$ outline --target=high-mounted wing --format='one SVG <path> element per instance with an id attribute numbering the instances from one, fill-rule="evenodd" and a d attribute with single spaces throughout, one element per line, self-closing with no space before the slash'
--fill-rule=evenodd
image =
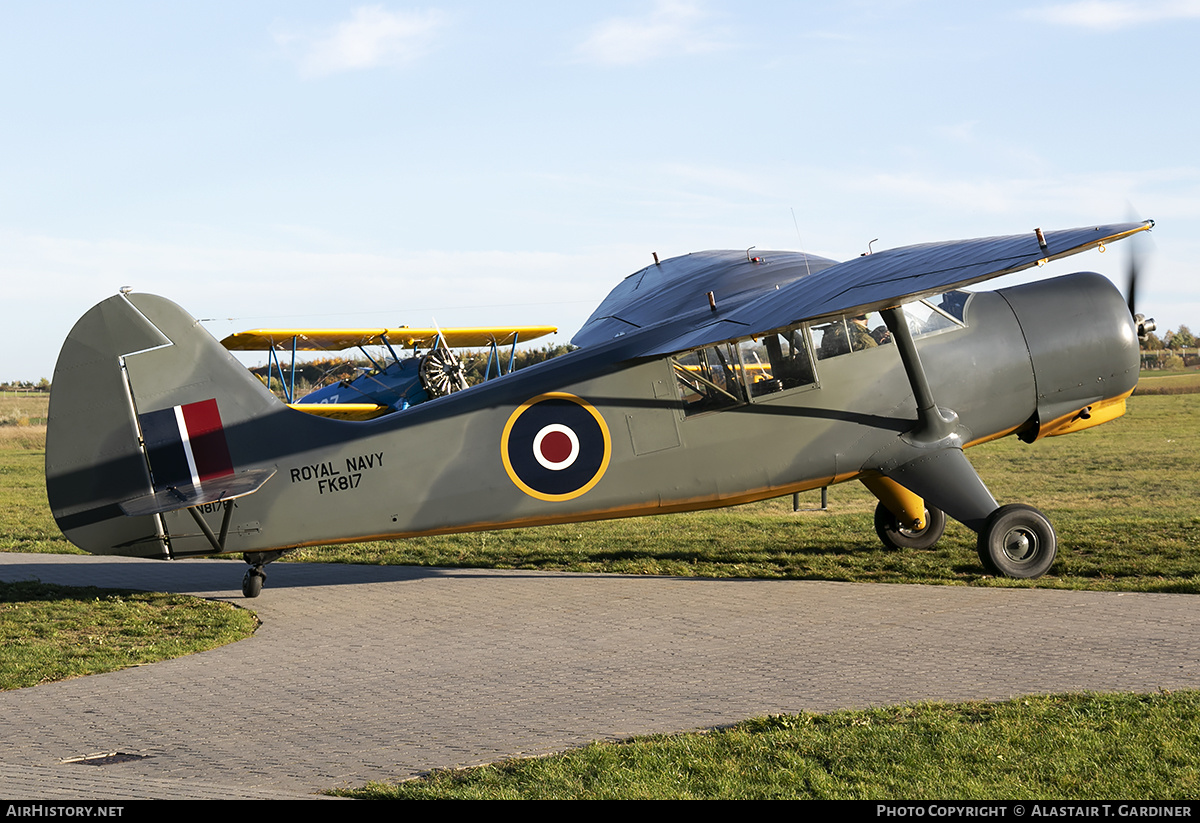
<path id="1" fill-rule="evenodd" d="M 647 356 L 668 354 L 784 327 L 813 318 L 838 314 L 867 312 L 962 287 L 1101 246 L 1153 227 L 1153 221 L 1146 221 L 909 246 L 882 251 L 838 264 L 796 252 L 761 252 L 754 258 L 739 252 L 706 252 L 666 261 L 630 276 L 611 293 L 571 342 L 579 346 L 594 345 L 636 330 L 657 329 L 636 354 Z"/>
<path id="2" fill-rule="evenodd" d="M 428 348 L 433 346 L 439 331 L 435 328 L 413 328 L 405 326 L 397 328 L 369 329 L 264 329 L 246 331 L 228 336 L 221 341 L 226 349 L 239 351 L 292 350 L 294 339 L 297 351 L 337 351 L 363 346 L 391 344 L 405 348 Z M 439 330 L 446 345 L 452 348 L 465 348 L 507 345 L 515 341 L 526 342 L 556 332 L 558 328 L 549 326 L 449 328 Z"/>
<path id="3" fill-rule="evenodd" d="M 712 291 L 720 317 L 732 308 L 773 293 L 782 286 L 837 265 L 835 260 L 794 252 L 764 252 L 754 256 L 742 251 L 702 251 L 658 262 L 625 278 L 600 304 L 570 342 L 581 347 L 600 344 L 632 332 L 677 323 L 688 329 L 708 324 L 712 315 L 706 295 Z"/>

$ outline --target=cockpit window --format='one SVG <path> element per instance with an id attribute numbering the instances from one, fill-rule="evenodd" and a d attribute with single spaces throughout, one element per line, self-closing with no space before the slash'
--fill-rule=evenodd
<path id="1" fill-rule="evenodd" d="M 671 360 L 676 377 L 678 389 L 687 414 L 693 414 L 725 408 L 745 401 L 745 391 L 740 378 L 741 371 L 736 351 L 731 344 L 721 344 L 675 356 Z"/>
<path id="2" fill-rule="evenodd" d="M 761 335 L 690 351 L 670 358 L 679 396 L 686 414 L 691 415 L 728 408 L 780 392 L 817 385 L 815 362 L 891 344 L 891 335 L 878 311 L 865 314 L 844 316 L 797 325 Z M 971 295 L 966 292 L 954 291 L 904 305 L 905 315 L 914 338 L 962 326 L 966 303 Z"/>
<path id="3" fill-rule="evenodd" d="M 931 297 L 926 302 L 959 322 L 965 322 L 965 309 L 968 299 L 972 296 L 970 292 L 955 290 Z"/>
<path id="4" fill-rule="evenodd" d="M 912 336 L 916 338 L 964 326 L 963 319 L 967 300 L 970 296 L 968 292 L 954 291 L 904 305 L 904 310 Z"/>
<path id="5" fill-rule="evenodd" d="M 848 353 L 862 351 L 890 342 L 890 336 L 879 312 L 851 316 L 844 316 L 821 322 L 810 324 L 818 360 L 822 360 Z"/>
<path id="6" fill-rule="evenodd" d="M 751 398 L 802 386 L 811 385 L 815 382 L 814 372 L 808 349 L 803 326 L 797 326 L 754 338 L 741 339 L 737 344 L 746 375 L 748 388 Z"/>

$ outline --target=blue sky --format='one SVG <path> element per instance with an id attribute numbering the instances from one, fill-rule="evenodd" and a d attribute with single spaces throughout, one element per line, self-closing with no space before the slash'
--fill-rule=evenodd
<path id="1" fill-rule="evenodd" d="M 613 285 L 651 260 L 708 248 L 798 248 L 839 259 L 891 246 L 1148 217 L 1157 220 L 1139 296 L 1161 327 L 1200 326 L 1198 102 L 1200 0 L 964 3 L 903 0 L 828 3 L 703 0 L 628 0 L 600 3 L 504 2 L 51 2 L 0 3 L 0 275 L 4 279 L 0 380 L 50 378 L 60 343 L 79 314 L 123 285 L 164 295 L 183 305 L 217 335 L 263 326 L 557 324 L 564 343 Z M 1050 274 L 1090 268 L 1122 280 L 1127 258 L 1119 247 L 1053 264 Z"/>

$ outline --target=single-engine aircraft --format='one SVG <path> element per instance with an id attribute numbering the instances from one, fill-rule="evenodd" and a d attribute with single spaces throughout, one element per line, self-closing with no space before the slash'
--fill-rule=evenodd
<path id="1" fill-rule="evenodd" d="M 484 383 L 358 422 L 300 412 L 280 401 L 187 313 L 161 296 L 125 292 L 102 301 L 77 321 L 58 358 L 50 403 L 46 464 L 48 497 L 56 522 L 71 541 L 88 552 L 168 559 L 239 551 L 247 561 L 244 595 L 260 594 L 266 564 L 295 547 L 635 516 L 727 506 L 858 479 L 877 497 L 876 532 L 889 548 L 932 547 L 951 516 L 977 533 L 979 558 L 986 572 L 1030 579 L 1046 573 L 1056 557 L 1056 535 L 1047 517 L 1027 504 L 998 504 L 963 453 L 970 446 L 1013 434 L 1027 442 L 1092 427 L 1120 416 L 1139 376 L 1139 336 L 1154 328 L 1099 274 L 1078 273 L 990 292 L 963 292 L 969 285 L 1111 243 L 1153 227 L 1146 221 L 894 248 L 840 263 L 800 252 L 707 251 L 655 262 L 620 282 L 572 339 L 578 350 Z"/>

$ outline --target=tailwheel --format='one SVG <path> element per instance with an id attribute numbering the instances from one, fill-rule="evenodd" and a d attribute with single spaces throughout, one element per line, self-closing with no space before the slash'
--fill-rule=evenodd
<path id="1" fill-rule="evenodd" d="M 260 566 L 255 566 L 247 571 L 243 579 L 242 586 L 243 595 L 248 598 L 253 598 L 258 597 L 261 592 L 265 579 L 265 573 Z"/>
<path id="2" fill-rule="evenodd" d="M 244 576 L 242 586 L 243 595 L 248 598 L 258 597 L 261 592 L 266 579 L 264 568 L 266 564 L 278 559 L 291 550 L 273 550 L 269 551 L 248 552 L 243 553 L 243 558 L 251 567 Z"/>
<path id="3" fill-rule="evenodd" d="M 1020 579 L 1039 578 L 1049 570 L 1055 559 L 1057 544 L 1055 532 L 1047 517 L 1035 508 L 1020 504 L 1009 504 L 1001 507 L 990 515 L 978 538 L 978 553 L 982 564 L 989 573 Z"/>
<path id="4" fill-rule="evenodd" d="M 883 503 L 878 503 L 875 513 L 875 527 L 877 534 L 884 545 L 891 549 L 928 549 L 934 546 L 944 533 L 946 522 L 946 516 L 941 510 L 931 507 L 925 507 L 924 528 L 914 529 L 901 526 L 897 518 Z"/>

